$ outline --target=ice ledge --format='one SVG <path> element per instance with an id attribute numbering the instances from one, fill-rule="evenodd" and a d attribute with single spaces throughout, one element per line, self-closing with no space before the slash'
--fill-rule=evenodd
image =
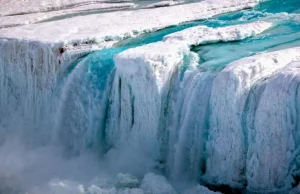
<path id="1" fill-rule="evenodd" d="M 202 44 L 206 44 L 218 42 L 223 42 L 236 41 L 248 38 L 259 34 L 272 27 L 272 23 L 261 21 L 245 24 L 231 26 L 225 27 L 213 28 L 205 26 L 198 26 L 190 28 L 165 36 L 164 39 L 165 42 L 185 42 L 189 46 L 196 46 Z"/>
<path id="2" fill-rule="evenodd" d="M 29 25 L 11 28 L 0 29 L 0 38 L 24 39 L 55 44 L 61 44 L 65 45 L 77 43 L 78 45 L 90 39 L 95 44 L 105 44 L 112 41 L 119 41 L 127 38 L 136 36 L 142 33 L 149 32 L 164 28 L 168 26 L 175 25 L 189 21 L 209 18 L 218 14 L 239 10 L 252 7 L 258 4 L 259 0 L 249 0 L 241 2 L 237 1 L 229 0 L 219 2 L 215 1 L 204 0 L 198 3 L 183 4 L 181 5 L 169 7 L 162 7 L 154 9 L 146 9 L 127 11 L 121 11 L 83 16 L 56 21 Z M 136 20 L 133 22 L 133 18 Z"/>

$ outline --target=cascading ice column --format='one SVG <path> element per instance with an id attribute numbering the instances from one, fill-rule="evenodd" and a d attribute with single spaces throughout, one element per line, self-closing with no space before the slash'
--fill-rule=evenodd
<path id="1" fill-rule="evenodd" d="M 299 66 L 300 56 L 298 56 L 298 62 L 293 62 L 288 65 L 271 79 L 268 82 L 260 98 L 255 115 L 254 120 L 249 120 L 247 124 L 253 127 L 251 131 L 251 136 L 249 136 L 249 144 L 247 174 L 249 189 L 259 191 L 269 191 L 281 189 L 288 189 L 292 187 L 293 180 L 294 176 L 299 176 L 299 169 L 300 165 L 299 156 L 299 142 L 300 138 L 299 123 L 300 116 L 299 112 L 300 104 L 299 88 L 300 82 Z"/>
<path id="2" fill-rule="evenodd" d="M 248 114 L 245 109 L 248 97 L 251 90 L 254 86 L 271 76 L 277 71 L 281 69 L 294 60 L 299 56 L 299 49 L 290 49 L 288 50 L 263 54 L 241 59 L 230 64 L 222 71 L 218 75 L 214 81 L 212 88 L 210 103 L 211 110 L 209 134 L 207 146 L 207 166 L 206 173 L 204 178 L 211 184 L 218 184 L 216 185 L 226 184 L 235 187 L 241 187 L 246 181 L 247 146 L 252 143 L 247 141 L 248 128 L 243 124 L 243 117 Z M 268 128 L 269 132 L 274 129 Z M 260 146 L 255 149 L 262 149 Z M 261 162 L 259 158 L 257 162 Z M 261 169 L 257 171 L 263 171 Z M 266 122 L 266 117 L 264 121 Z"/>
<path id="3" fill-rule="evenodd" d="M 0 88 L 1 89 L 0 96 L 0 125 L 13 125 L 12 129 L 23 128 L 25 124 L 27 127 L 32 129 L 37 126 L 34 124 L 40 124 L 41 122 L 43 113 L 50 107 L 46 105 L 50 100 L 51 95 L 55 85 L 58 68 L 58 60 L 56 55 L 50 46 L 44 44 L 26 41 L 8 40 L 4 39 L 0 41 Z M 35 125 L 36 126 L 29 126 L 30 125 Z"/>

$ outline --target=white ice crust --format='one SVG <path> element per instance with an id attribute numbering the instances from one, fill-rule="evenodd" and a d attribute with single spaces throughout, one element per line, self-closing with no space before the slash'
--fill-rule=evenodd
<path id="1" fill-rule="evenodd" d="M 165 0 L 167 1 L 162 1 L 155 3 L 150 4 L 146 6 L 146 8 L 161 7 L 163 7 L 175 5 L 180 3 L 179 1 L 175 1 Z"/>
<path id="2" fill-rule="evenodd" d="M 71 18 L 57 21 L 35 24 L 12 28 L 8 28 L 0 29 L 0 38 L 8 38 L 32 40 L 44 42 L 51 44 L 68 44 L 77 43 L 79 44 L 87 41 L 91 41 L 97 44 L 105 42 L 122 40 L 122 39 L 135 36 L 142 33 L 153 31 L 172 25 L 175 25 L 184 22 L 212 17 L 212 16 L 223 13 L 238 10 L 245 8 L 252 7 L 258 4 L 258 0 L 249 0 L 241 2 L 240 1 L 228 0 L 220 2 L 210 1 L 205 0 L 198 3 L 192 3 L 169 7 L 164 7 L 153 9 L 145 9 L 130 11 L 120 11 L 108 13 L 96 14 Z"/>
<path id="3" fill-rule="evenodd" d="M 236 41 L 251 37 L 259 34 L 270 28 L 272 25 L 272 23 L 261 21 L 256 22 L 225 27 L 213 28 L 205 26 L 199 26 L 193 27 L 177 32 L 170 34 L 164 37 L 164 42 L 170 42 L 177 41 L 186 42 L 190 46 L 213 43 L 218 42 L 223 42 Z"/>

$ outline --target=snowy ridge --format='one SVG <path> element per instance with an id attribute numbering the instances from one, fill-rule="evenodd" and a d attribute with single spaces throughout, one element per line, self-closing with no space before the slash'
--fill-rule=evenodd
<path id="1" fill-rule="evenodd" d="M 251 37 L 259 34 L 270 28 L 272 25 L 272 23 L 260 21 L 256 22 L 244 24 L 231 26 L 226 27 L 212 28 L 204 26 L 198 26 L 190 28 L 165 36 L 164 39 L 165 42 L 180 41 L 186 42 L 190 46 L 196 46 L 202 44 L 206 44 L 218 42 L 223 42 L 236 41 Z"/>

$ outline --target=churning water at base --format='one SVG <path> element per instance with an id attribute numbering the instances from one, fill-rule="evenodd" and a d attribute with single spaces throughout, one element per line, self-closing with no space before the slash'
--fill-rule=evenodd
<path id="1" fill-rule="evenodd" d="M 270 2 L 266 2 L 254 9 L 232 13 L 209 19 L 176 26 L 121 42 L 116 47 L 94 52 L 72 64 L 62 77 L 56 81 L 56 87 L 51 93 L 40 96 L 38 91 L 28 90 L 34 92 L 35 96 L 26 98 L 22 88 L 10 87 L 18 85 L 15 74 L 4 76 L 0 81 L 1 87 L 6 88 L 7 96 L 2 94 L 1 109 L 8 110 L 10 116 L 0 118 L 0 192 L 9 193 L 21 193 L 25 190 L 30 193 L 51 192 L 51 187 L 69 188 L 71 193 L 80 193 L 80 183 L 84 187 L 82 193 L 92 193 L 89 186 L 94 185 L 108 189 L 115 187 L 115 176 L 120 172 L 134 174 L 140 181 L 146 173 L 153 172 L 167 176 L 179 192 L 194 183 L 201 183 L 211 185 L 228 185 L 232 187 L 243 188 L 250 185 L 250 189 L 270 191 L 274 189 L 290 188 L 294 178 L 298 176 L 299 165 L 297 150 L 290 154 L 294 156 L 283 162 L 289 163 L 289 167 L 284 167 L 280 170 L 287 168 L 288 175 L 276 171 L 274 176 L 273 167 L 259 166 L 259 158 L 268 151 L 259 153 L 249 139 L 258 137 L 248 132 L 251 128 L 261 134 L 265 133 L 263 127 L 252 120 L 262 107 L 258 99 L 268 100 L 264 91 L 271 87 L 268 83 L 278 83 L 271 73 L 251 85 L 241 100 L 235 94 L 234 83 L 228 82 L 223 89 L 226 74 L 219 74 L 228 64 L 236 60 L 266 51 L 271 51 L 300 46 L 300 25 L 299 8 L 297 0 L 284 1 L 284 6 L 279 6 L 283 1 L 275 0 Z M 141 107 L 134 107 L 139 97 L 130 82 L 132 78 L 116 77 L 116 70 L 113 57 L 125 50 L 154 42 L 161 41 L 165 35 L 197 25 L 206 25 L 212 27 L 219 27 L 251 22 L 258 20 L 273 21 L 273 28 L 255 37 L 236 42 L 201 45 L 190 49 L 199 55 L 199 62 L 195 54 L 185 55 L 180 68 L 170 76 L 170 85 L 163 95 L 158 129 L 159 133 L 151 135 L 157 138 L 153 146 L 148 146 L 148 140 L 143 143 L 135 138 L 129 137 L 137 144 L 118 144 L 120 139 L 128 139 L 134 124 L 146 122 L 138 118 L 146 118 L 136 114 L 147 114 L 151 108 L 151 104 L 141 104 Z M 111 123 L 118 117 L 131 126 L 118 126 L 130 130 L 124 134 L 112 134 Z M 224 134 L 224 138 L 217 136 L 223 128 L 230 127 L 231 131 L 236 130 L 237 123 L 243 123 L 238 129 L 242 132 Z M 225 145 L 223 149 L 230 157 L 226 158 L 219 152 L 225 137 L 232 140 L 231 148 Z M 17 99 L 26 99 L 19 104 L 11 99 L 7 105 L 15 104 L 15 107 L 8 107 L 4 102 L 12 92 Z M 262 138 L 262 146 L 271 150 L 272 140 Z M 264 167 L 270 174 L 270 178 L 255 171 Z M 23 107 L 27 110 L 17 118 L 10 118 Z M 235 145 L 242 145 L 237 155 L 231 154 L 230 149 L 235 150 Z M 142 136 L 150 132 L 141 128 L 136 131 Z M 25 81 L 36 83 L 35 77 L 30 77 Z M 153 154 L 149 148 L 158 149 L 159 154 Z M 8 72 L 1 66 L 0 75 Z M 32 107 L 40 105 L 38 113 Z M 156 123 L 147 122 L 149 128 Z M 279 133 L 275 133 L 271 135 L 276 139 Z M 271 95 L 276 95 L 273 90 L 269 89 Z M 121 111 L 129 113 L 122 117 Z M 298 98 L 298 85 L 297 90 L 294 96 Z M 214 148 L 214 144 L 218 144 L 219 148 Z M 229 117 L 221 112 L 228 112 Z M 253 165 L 246 168 L 246 163 Z M 36 117 L 30 118 L 32 112 Z M 22 115 L 30 116 L 22 119 Z M 237 135 L 232 139 L 231 134 Z M 37 101 L 41 97 L 44 101 Z M 121 110 L 124 106 L 127 110 Z M 237 104 L 231 102 L 236 100 Z"/>

